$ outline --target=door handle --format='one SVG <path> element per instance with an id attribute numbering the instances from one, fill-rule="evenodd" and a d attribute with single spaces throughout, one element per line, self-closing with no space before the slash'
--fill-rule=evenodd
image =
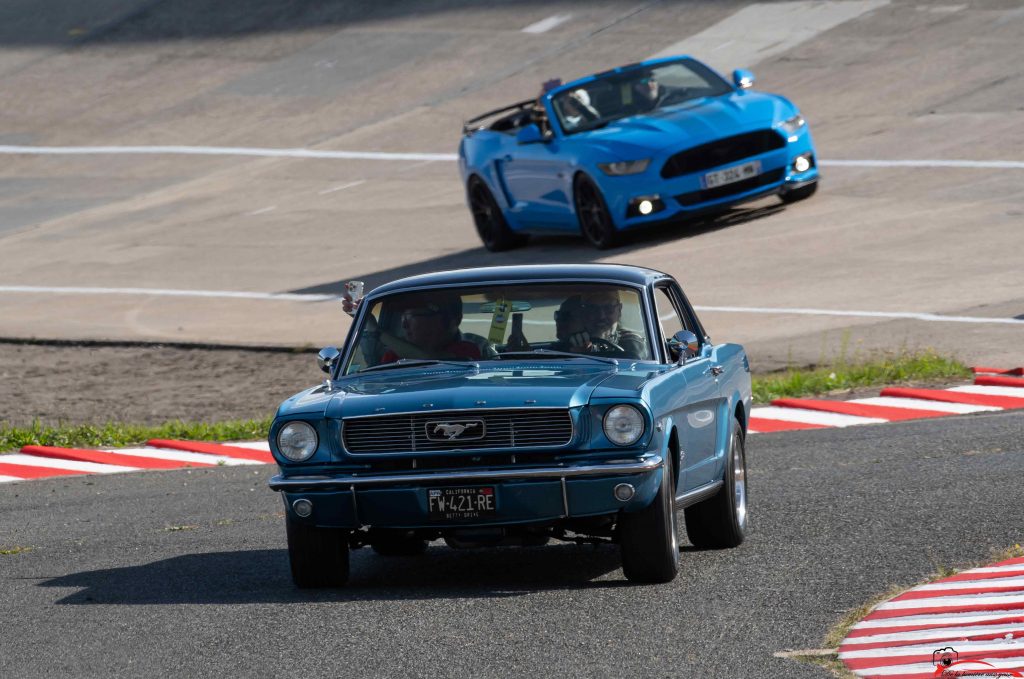
<path id="1" fill-rule="evenodd" d="M 717 376 L 721 375 L 724 371 L 724 367 L 720 365 L 713 365 L 710 369 L 711 374 L 717 377 Z"/>
<path id="2" fill-rule="evenodd" d="M 507 162 L 512 162 L 513 158 L 511 155 L 505 155 L 503 159 L 504 162 L 509 163 Z"/>

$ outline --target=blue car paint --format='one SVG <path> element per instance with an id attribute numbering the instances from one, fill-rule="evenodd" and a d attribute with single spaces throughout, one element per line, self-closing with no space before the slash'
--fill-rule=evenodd
<path id="1" fill-rule="evenodd" d="M 472 175 L 482 178 L 496 199 L 511 230 L 519 232 L 576 232 L 579 228 L 573 197 L 575 179 L 581 172 L 598 184 L 617 230 L 621 230 L 726 207 L 818 181 L 817 154 L 807 124 L 791 135 L 780 129 L 781 123 L 799 114 L 797 107 L 783 96 L 734 87 L 727 94 L 691 100 L 650 113 L 615 120 L 606 127 L 567 135 L 561 128 L 552 108 L 552 99 L 560 93 L 586 84 L 597 78 L 590 75 L 550 91 L 541 98 L 554 135 L 543 143 L 520 144 L 514 134 L 484 129 L 476 130 L 462 138 L 459 149 L 460 170 L 464 184 Z M 659 175 L 666 161 L 675 153 L 723 138 L 763 129 L 774 129 L 787 140 L 783 148 L 666 180 Z M 770 184 L 689 205 L 680 204 L 674 196 L 700 191 L 704 174 L 754 160 L 762 161 L 762 174 L 783 168 L 783 178 Z M 645 172 L 624 176 L 608 176 L 597 164 L 652 158 Z M 648 215 L 627 216 L 628 203 L 637 197 L 660 195 L 666 208 Z M 798 174 L 791 165 L 797 156 L 812 152 L 815 161 L 810 169 Z M 646 61 L 627 68 L 648 67 L 691 57 L 673 57 Z"/>
<path id="2" fill-rule="evenodd" d="M 479 410 L 478 401 L 485 400 L 488 408 L 521 407 L 526 396 L 539 407 L 567 407 L 574 425 L 573 441 L 555 452 L 554 461 L 565 468 L 613 463 L 624 460 L 672 460 L 677 497 L 723 477 L 734 417 L 746 426 L 751 398 L 749 367 L 742 346 L 731 344 L 714 345 L 705 336 L 701 352 L 681 365 L 673 363 L 662 346 L 655 361 L 623 361 L 616 365 L 568 359 L 480 361 L 464 366 L 436 365 L 341 376 L 337 369 L 328 383 L 296 394 L 282 403 L 270 428 L 269 443 L 281 473 L 270 482 L 282 495 L 291 520 L 325 527 L 356 528 L 363 526 L 442 529 L 466 523 L 448 524 L 428 520 L 426 492 L 430 481 L 403 483 L 399 472 L 385 488 L 355 488 L 351 481 L 365 475 L 366 454 L 348 454 L 341 445 L 343 418 L 388 413 Z M 510 478 L 486 482 L 496 488 L 498 516 L 473 525 L 545 524 L 571 517 L 605 515 L 642 510 L 655 498 L 665 466 L 660 464 L 642 473 L 600 475 L 577 478 L 551 479 Z M 641 287 L 651 309 L 655 285 L 675 286 L 681 299 L 686 300 L 674 279 L 654 270 L 615 265 L 496 267 L 430 274 L 385 284 L 371 293 L 360 307 L 364 314 L 378 297 L 396 292 L 478 284 L 539 281 L 610 282 Z M 601 418 L 611 406 L 626 403 L 639 407 L 646 420 L 645 434 L 632 446 L 618 447 L 604 437 Z M 277 448 L 277 434 L 285 423 L 303 419 L 316 429 L 320 441 L 311 459 L 301 463 L 290 462 Z M 625 504 L 613 498 L 612 488 L 623 482 L 635 485 L 637 494 Z M 313 515 L 303 518 L 293 513 L 292 504 L 302 498 L 313 500 Z M 429 455 L 450 458 L 453 471 L 465 453 L 440 450 Z M 318 479 L 318 487 L 290 488 L 287 483 L 303 483 L 302 479 Z M 424 453 L 400 452 L 384 454 L 389 458 L 424 457 Z M 711 365 L 724 367 L 721 377 L 710 376 Z M 353 350 L 351 333 L 343 355 Z M 524 377 L 524 369 L 544 374 Z M 513 466 L 498 470 L 518 474 Z"/>

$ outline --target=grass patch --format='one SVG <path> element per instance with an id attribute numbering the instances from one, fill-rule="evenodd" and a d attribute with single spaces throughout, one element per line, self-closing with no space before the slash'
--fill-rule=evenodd
<path id="1" fill-rule="evenodd" d="M 15 546 L 10 548 L 0 548 L 0 555 L 14 555 L 28 552 L 32 551 L 32 547 Z"/>
<path id="2" fill-rule="evenodd" d="M 970 369 L 952 358 L 942 356 L 932 351 L 900 352 L 866 362 L 850 363 L 844 358 L 837 359 L 830 365 L 806 369 L 792 369 L 779 373 L 753 376 L 753 394 L 755 403 L 763 404 L 777 398 L 810 396 L 862 387 L 884 386 L 912 382 L 946 381 L 971 377 Z M 143 444 L 146 440 L 154 438 L 207 441 L 211 442 L 267 439 L 272 417 L 261 420 L 253 420 L 201 423 L 173 421 L 155 427 L 112 422 L 101 425 L 67 425 L 45 426 L 38 422 L 29 427 L 17 428 L 0 423 L 0 452 L 16 451 L 25 445 L 41 445 L 72 448 L 121 447 Z"/>
<path id="3" fill-rule="evenodd" d="M 886 386 L 911 382 L 933 382 L 972 377 L 970 369 L 958 361 L 929 350 L 924 351 L 902 352 L 864 362 L 850 363 L 841 357 L 830 365 L 807 369 L 793 369 L 778 373 L 753 377 L 753 402 L 763 404 L 777 398 L 810 396 L 863 387 Z"/>
<path id="4" fill-rule="evenodd" d="M 18 450 L 25 445 L 40 445 L 71 448 L 122 447 L 142 444 L 151 438 L 210 441 L 208 442 L 267 439 L 271 418 L 260 420 L 231 421 L 216 423 L 189 423 L 176 421 L 157 426 L 147 426 L 110 422 L 103 425 L 71 425 L 45 426 L 37 421 L 31 427 L 19 428 L 0 424 L 0 451 Z"/>

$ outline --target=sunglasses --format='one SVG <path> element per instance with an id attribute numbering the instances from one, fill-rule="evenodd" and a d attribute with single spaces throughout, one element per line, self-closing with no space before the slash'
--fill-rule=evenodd
<path id="1" fill-rule="evenodd" d="M 583 305 L 583 308 L 586 313 L 595 315 L 599 313 L 604 314 L 611 314 L 620 310 L 622 305 L 620 301 L 619 303 L 599 304 L 587 304 Z"/>

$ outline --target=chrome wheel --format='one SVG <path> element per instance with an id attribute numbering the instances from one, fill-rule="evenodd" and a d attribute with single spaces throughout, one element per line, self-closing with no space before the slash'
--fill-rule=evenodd
<path id="1" fill-rule="evenodd" d="M 747 496 L 745 478 L 745 456 L 743 447 L 737 444 L 736 436 L 734 436 L 732 446 L 734 493 L 734 501 L 736 521 L 741 530 L 745 530 L 747 518 Z"/>

